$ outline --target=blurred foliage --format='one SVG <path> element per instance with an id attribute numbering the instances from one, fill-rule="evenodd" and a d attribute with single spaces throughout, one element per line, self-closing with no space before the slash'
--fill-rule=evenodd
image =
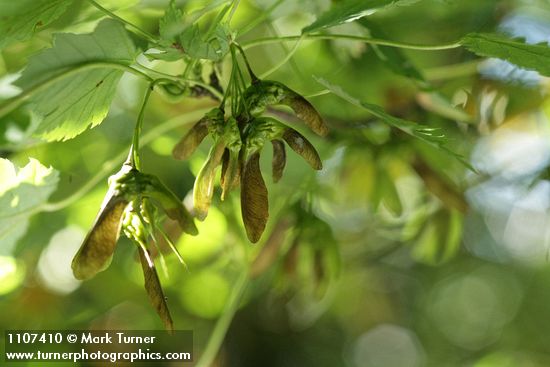
<path id="1" fill-rule="evenodd" d="M 317 149 L 323 168 L 316 172 L 295 152 L 287 149 L 284 173 L 276 184 L 271 177 L 272 164 L 278 153 L 265 146 L 259 161 L 269 204 L 269 218 L 260 218 L 265 230 L 256 245 L 249 242 L 243 222 L 237 187 L 221 201 L 220 173 L 209 171 L 208 217 L 196 222 L 198 236 L 185 235 L 176 220 L 144 221 L 137 226 L 148 235 L 158 230 L 157 246 L 149 245 L 176 329 L 194 330 L 196 362 L 204 355 L 215 357 L 212 366 L 462 366 L 485 367 L 550 365 L 550 349 L 546 333 L 550 325 L 550 267 L 548 263 L 550 216 L 550 107 L 548 69 L 550 62 L 550 4 L 542 0 L 374 0 L 234 1 L 98 0 L 95 5 L 89 0 L 23 1 L 0 0 L 0 310 L 2 329 L 158 329 L 163 328 L 144 291 L 140 260 L 133 242 L 121 235 L 110 268 L 83 282 L 74 279 L 70 263 L 86 237 L 108 189 L 107 177 L 117 172 L 127 156 L 136 120 L 143 122 L 139 166 L 156 177 L 192 210 L 194 182 L 209 155 L 212 142 L 230 145 L 220 129 L 196 141 L 197 150 L 185 160 L 174 160 L 171 151 L 205 114 L 217 106 L 226 90 L 239 96 L 233 75 L 242 70 L 245 87 L 257 78 L 279 82 L 311 103 L 329 128 L 328 136 L 318 136 L 299 120 L 304 114 L 270 101 L 260 106 L 265 119 L 281 121 Z M 211 335 L 224 334 L 223 317 L 233 318 L 219 353 Z M 244 108 L 235 96 L 227 109 L 237 118 Z M 116 70 L 85 66 L 91 60 L 117 64 Z M 64 79 L 54 78 L 76 66 L 84 69 Z M 142 109 L 144 93 L 155 81 L 146 108 Z M 241 45 L 252 74 L 234 43 Z M 171 245 L 182 255 L 181 264 Z"/>

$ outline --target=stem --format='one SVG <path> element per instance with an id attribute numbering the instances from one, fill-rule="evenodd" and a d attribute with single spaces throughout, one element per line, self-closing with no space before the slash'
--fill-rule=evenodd
<path id="1" fill-rule="evenodd" d="M 301 42 L 302 38 L 300 38 L 295 44 L 293 48 L 287 54 L 282 60 L 260 76 L 260 80 L 266 77 L 274 72 L 287 63 L 293 56 L 297 50 Z"/>
<path id="2" fill-rule="evenodd" d="M 241 54 L 247 68 L 250 77 L 252 82 L 253 83 L 259 80 L 252 70 L 245 53 L 243 49 L 239 44 L 235 43 L 231 44 L 238 49 Z M 236 56 L 232 53 L 233 58 L 233 62 L 237 62 Z"/>
<path id="3" fill-rule="evenodd" d="M 96 62 L 90 62 L 77 65 L 73 68 L 59 73 L 44 81 L 40 82 L 16 96 L 10 99 L 0 106 L 0 116 L 3 116 L 16 108 L 20 105 L 32 95 L 46 89 L 55 83 L 65 78 L 84 71 L 99 68 L 111 68 L 123 70 L 143 78 L 151 82 L 153 79 L 146 74 L 127 65 L 119 62 L 111 61 L 98 61 Z"/>
<path id="4" fill-rule="evenodd" d="M 148 72 L 156 74 L 164 78 L 172 81 L 176 81 L 200 86 L 206 89 L 220 100 L 223 98 L 223 95 L 217 90 L 210 85 L 201 81 L 192 79 L 186 78 L 182 76 L 174 75 L 169 74 L 152 69 L 140 64 L 139 65 L 140 67 L 148 71 Z"/>
<path id="5" fill-rule="evenodd" d="M 155 43 L 157 42 L 156 38 L 151 34 L 130 22 L 118 16 L 112 12 L 102 6 L 93 0 L 88 0 L 91 4 L 104 13 L 110 17 L 115 19 L 125 24 L 134 30 L 138 34 L 149 41 Z"/>
<path id="6" fill-rule="evenodd" d="M 479 66 L 482 61 L 483 60 L 477 59 L 462 63 L 442 66 L 428 69 L 424 70 L 424 76 L 429 80 L 444 80 L 473 75 L 477 74 Z"/>
<path id="7" fill-rule="evenodd" d="M 150 83 L 146 91 L 144 98 L 137 120 L 134 130 L 133 139 L 132 144 L 130 149 L 131 153 L 131 165 L 139 171 L 141 167 L 139 155 L 139 139 L 141 134 L 144 116 L 145 110 L 147 104 L 152 91 L 154 89 L 155 81 Z"/>
<path id="8" fill-rule="evenodd" d="M 238 308 L 240 301 L 249 281 L 248 268 L 245 268 L 239 276 L 235 283 L 231 294 L 220 317 L 217 322 L 205 348 L 203 354 L 197 363 L 195 367 L 207 367 L 211 366 L 221 346 L 233 318 Z"/>
<path id="9" fill-rule="evenodd" d="M 419 50 L 446 50 L 461 47 L 461 43 L 456 43 L 437 45 L 418 45 L 398 42 L 354 35 L 338 34 L 304 34 L 306 35 L 301 35 L 278 37 L 266 37 L 243 43 L 243 48 L 246 49 L 257 46 L 282 42 L 288 42 L 298 40 L 301 38 L 314 40 L 319 39 L 331 40 L 332 39 L 343 39 L 359 41 L 378 45 L 408 49 Z"/>

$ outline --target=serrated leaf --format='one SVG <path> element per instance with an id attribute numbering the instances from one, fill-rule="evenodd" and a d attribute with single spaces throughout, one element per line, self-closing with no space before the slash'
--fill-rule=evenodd
<path id="1" fill-rule="evenodd" d="M 48 198 L 57 187 L 58 180 L 58 173 L 52 167 L 48 168 L 44 166 L 36 160 L 31 158 L 26 166 L 19 168 L 7 159 L 0 158 L 0 253 L 5 255 L 10 254 L 17 241 L 25 234 L 28 225 L 28 221 L 30 217 L 39 206 L 45 203 Z"/>
<path id="2" fill-rule="evenodd" d="M 420 0 L 349 0 L 347 1 L 339 2 L 330 9 L 318 17 L 317 20 L 308 26 L 302 29 L 302 33 L 310 33 L 356 20 L 366 16 L 370 15 L 379 10 L 396 6 L 403 6 L 410 5 L 419 1 Z"/>
<path id="3" fill-rule="evenodd" d="M 538 71 L 541 75 L 550 76 L 550 48 L 548 44 L 528 44 L 521 40 L 507 38 L 499 34 L 481 33 L 471 33 L 462 38 L 460 43 L 470 51 L 480 56 L 497 58 L 506 60 L 520 67 Z"/>
<path id="4" fill-rule="evenodd" d="M 101 123 L 107 114 L 123 71 L 106 66 L 83 70 L 54 82 L 50 87 L 35 94 L 30 101 L 34 104 L 33 111 L 43 118 L 35 131 L 47 140 L 66 140 L 72 138 L 86 130 L 89 126 L 93 127 Z M 29 89 L 83 64 L 90 63 L 113 62 L 130 64 L 136 56 L 136 50 L 123 26 L 118 22 L 111 20 L 103 20 L 91 34 L 59 34 L 54 37 L 54 46 L 31 58 L 29 64 L 16 84 L 24 89 Z"/>
<path id="5" fill-rule="evenodd" d="M 73 0 L 19 0 L 15 1 L 8 1 L 0 2 L 0 49 L 14 42 L 27 40 L 31 38 L 35 32 L 39 31 L 55 20 L 66 11 Z"/>
<path id="6" fill-rule="evenodd" d="M 426 81 L 418 69 L 414 66 L 412 62 L 399 48 L 375 45 L 369 46 L 372 48 L 378 58 L 382 61 L 384 66 L 388 67 L 392 71 L 397 74 L 412 79 L 425 85 Z M 376 24 L 365 18 L 362 18 L 358 23 L 369 30 L 371 37 L 381 39 L 386 39 L 388 38 L 384 31 Z"/>
<path id="7" fill-rule="evenodd" d="M 333 93 L 352 104 L 363 108 L 384 122 L 414 137 L 419 139 L 428 144 L 449 154 L 459 161 L 472 171 L 476 171 L 465 159 L 462 155 L 452 151 L 446 144 L 448 140 L 440 129 L 425 126 L 415 122 L 398 118 L 388 114 L 379 106 L 361 101 L 349 95 L 338 86 L 333 85 L 320 77 L 315 79 Z"/>
<path id="8" fill-rule="evenodd" d="M 197 23 L 195 23 L 183 32 L 180 37 L 184 52 L 190 57 L 198 59 L 207 59 L 215 61 L 219 61 L 223 59 L 225 55 L 229 52 L 229 30 L 224 26 L 220 24 L 216 25 L 214 30 L 210 36 L 203 35 Z"/>
<path id="9" fill-rule="evenodd" d="M 174 61 L 183 57 L 184 51 L 179 36 L 185 28 L 185 24 L 183 22 L 183 11 L 175 6 L 175 2 L 172 0 L 167 8 L 166 8 L 164 16 L 159 20 L 159 29 L 160 41 L 153 46 L 161 52 L 159 53 L 153 53 L 147 52 L 146 55 L 153 59 L 158 59 L 168 61 Z"/>
<path id="10" fill-rule="evenodd" d="M 199 10 L 189 14 L 185 14 L 181 9 L 177 7 L 174 0 L 171 0 L 169 5 L 166 10 L 164 15 L 159 21 L 159 32 L 160 38 L 159 42 L 153 45 L 154 49 L 146 52 L 146 56 L 152 59 L 156 59 L 168 61 L 176 61 L 187 55 L 194 58 L 201 58 L 218 60 L 224 57 L 218 55 L 218 47 L 223 45 L 222 49 L 223 55 L 229 51 L 228 44 L 228 37 L 229 31 L 225 29 L 222 25 L 218 25 L 214 33 L 214 37 L 208 40 L 204 40 L 197 25 L 197 20 L 228 0 L 223 0 L 213 1 Z M 223 28 L 223 42 L 219 43 L 216 39 L 218 30 Z M 199 37 L 196 39 L 188 39 L 188 37 Z M 227 49 L 224 48 L 227 43 Z M 214 57 L 205 57 L 205 55 Z"/>

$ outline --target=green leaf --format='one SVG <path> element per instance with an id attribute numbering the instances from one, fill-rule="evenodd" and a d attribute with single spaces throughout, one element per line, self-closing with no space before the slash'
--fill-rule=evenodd
<path id="1" fill-rule="evenodd" d="M 93 127 L 101 123 L 107 114 L 123 71 L 107 66 L 86 69 L 55 81 L 50 87 L 35 94 L 30 101 L 34 104 L 33 111 L 43 118 L 35 131 L 47 140 L 66 140 L 72 138 L 86 130 L 90 125 Z M 24 89 L 29 89 L 87 63 L 95 63 L 108 62 L 130 64 L 136 56 L 136 50 L 123 26 L 118 22 L 111 20 L 103 20 L 92 33 L 79 35 L 73 34 L 59 34 L 54 37 L 54 46 L 31 58 L 29 64 L 16 84 Z"/>
<path id="2" fill-rule="evenodd" d="M 382 61 L 384 66 L 388 67 L 392 71 L 397 74 L 414 80 L 421 83 L 420 84 L 426 87 L 426 82 L 419 70 L 415 67 L 411 61 L 399 48 L 375 45 L 370 45 L 378 58 Z M 358 21 L 358 23 L 369 30 L 370 36 L 374 38 L 384 39 L 388 38 L 384 31 L 376 24 L 365 18 Z"/>
<path id="3" fill-rule="evenodd" d="M 198 24 L 195 23 L 184 31 L 181 35 L 180 39 L 185 53 L 192 58 L 201 59 L 207 59 L 215 61 L 220 61 L 229 51 L 229 31 L 225 26 L 218 24 L 210 36 L 203 35 L 200 30 Z"/>
<path id="4" fill-rule="evenodd" d="M 153 59 L 158 59 L 168 61 L 174 61 L 183 57 L 184 51 L 179 36 L 185 30 L 185 25 L 183 21 L 183 11 L 175 6 L 175 2 L 172 0 L 167 8 L 166 8 L 164 16 L 159 20 L 159 30 L 160 40 L 158 44 L 154 45 L 154 48 L 158 49 L 160 53 L 147 52 L 146 55 Z"/>
<path id="5" fill-rule="evenodd" d="M 34 33 L 39 31 L 55 20 L 66 11 L 68 7 L 74 0 L 18 0 L 16 1 L 6 1 L 0 2 L 0 49 L 14 42 L 27 40 L 32 37 Z"/>
<path id="6" fill-rule="evenodd" d="M 465 160 L 463 156 L 449 149 L 446 144 L 449 139 L 445 137 L 440 129 L 424 126 L 419 123 L 395 117 L 386 113 L 380 106 L 360 101 L 348 94 L 339 87 L 331 84 L 327 81 L 321 78 L 315 79 L 333 93 L 352 104 L 365 109 L 373 115 L 377 117 L 382 121 L 414 137 L 451 155 L 471 170 L 475 171 L 473 167 Z"/>
<path id="7" fill-rule="evenodd" d="M 208 59 L 218 61 L 222 59 L 229 50 L 229 30 L 220 24 L 216 25 L 211 37 L 206 37 L 202 35 L 197 23 L 200 18 L 222 4 L 226 3 L 227 0 L 212 1 L 206 6 L 190 14 L 186 14 L 176 6 L 175 1 L 171 0 L 169 5 L 165 12 L 164 16 L 159 20 L 159 29 L 160 41 L 152 46 L 158 51 L 156 52 L 150 51 L 146 52 L 146 56 L 152 59 L 156 59 L 168 61 L 173 61 L 181 59 L 184 55 L 199 59 Z"/>
<path id="8" fill-rule="evenodd" d="M 462 38 L 460 43 L 472 52 L 480 56 L 499 58 L 510 62 L 520 67 L 537 71 L 544 76 L 550 76 L 550 48 L 547 43 L 539 44 L 528 44 L 521 40 L 515 39 L 510 39 L 498 34 L 480 33 L 471 33 Z"/>
<path id="9" fill-rule="evenodd" d="M 0 217 L 0 254 L 9 254 L 12 250 L 18 240 L 25 234 L 30 216 L 44 203 L 57 187 L 58 179 L 58 173 L 52 167 L 48 168 L 44 166 L 36 160 L 31 158 L 28 164 L 21 168 L 17 168 L 12 162 L 7 159 L 0 158 L 0 206 L 1 210 Z"/>
<path id="10" fill-rule="evenodd" d="M 308 26 L 302 29 L 302 33 L 312 33 L 327 28 L 332 27 L 359 19 L 365 16 L 370 15 L 379 10 L 396 6 L 406 6 L 417 2 L 420 0 L 347 0 L 339 3 L 318 17 L 317 20 Z"/>

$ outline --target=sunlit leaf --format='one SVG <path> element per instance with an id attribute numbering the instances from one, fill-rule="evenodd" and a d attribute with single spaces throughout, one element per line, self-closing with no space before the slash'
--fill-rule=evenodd
<path id="1" fill-rule="evenodd" d="M 30 101 L 34 104 L 33 111 L 44 118 L 35 131 L 48 140 L 64 140 L 72 138 L 86 130 L 91 124 L 92 128 L 102 122 L 106 115 L 116 91 L 117 83 L 124 72 L 107 65 L 103 67 L 87 69 L 56 81 L 47 88 L 35 94 Z M 29 64 L 16 84 L 24 89 L 35 87 L 46 81 L 65 73 L 70 69 L 89 63 L 115 62 L 130 64 L 136 55 L 136 50 L 123 26 L 118 22 L 111 20 L 103 20 L 91 34 L 59 34 L 54 37 L 54 46 L 31 58 Z"/>
<path id="2" fill-rule="evenodd" d="M 0 158 L 0 254 L 10 254 L 15 244 L 26 232 L 29 218 L 40 205 L 44 204 L 48 198 L 55 190 L 59 181 L 58 172 L 51 168 L 46 167 L 36 160 L 31 158 L 26 166 L 19 168 L 7 159 Z"/>
<path id="3" fill-rule="evenodd" d="M 13 42 L 24 41 L 32 37 L 34 33 L 41 30 L 58 18 L 65 12 L 73 0 L 19 0 L 15 1 L 4 1 L 0 2 L 0 49 Z"/>
<path id="4" fill-rule="evenodd" d="M 393 7 L 410 5 L 419 1 L 420 0 L 348 0 L 336 3 L 327 11 L 319 16 L 315 22 L 304 28 L 303 27 L 302 33 L 308 33 L 315 32 L 320 30 L 356 20 L 372 14 L 381 9 Z"/>
<path id="5" fill-rule="evenodd" d="M 534 44 L 527 44 L 523 40 L 515 39 L 511 39 L 499 34 L 481 33 L 471 33 L 462 38 L 460 43 L 469 50 L 480 56 L 499 58 L 510 62 L 520 67 L 537 71 L 544 76 L 550 76 L 550 48 L 548 43 Z"/>

